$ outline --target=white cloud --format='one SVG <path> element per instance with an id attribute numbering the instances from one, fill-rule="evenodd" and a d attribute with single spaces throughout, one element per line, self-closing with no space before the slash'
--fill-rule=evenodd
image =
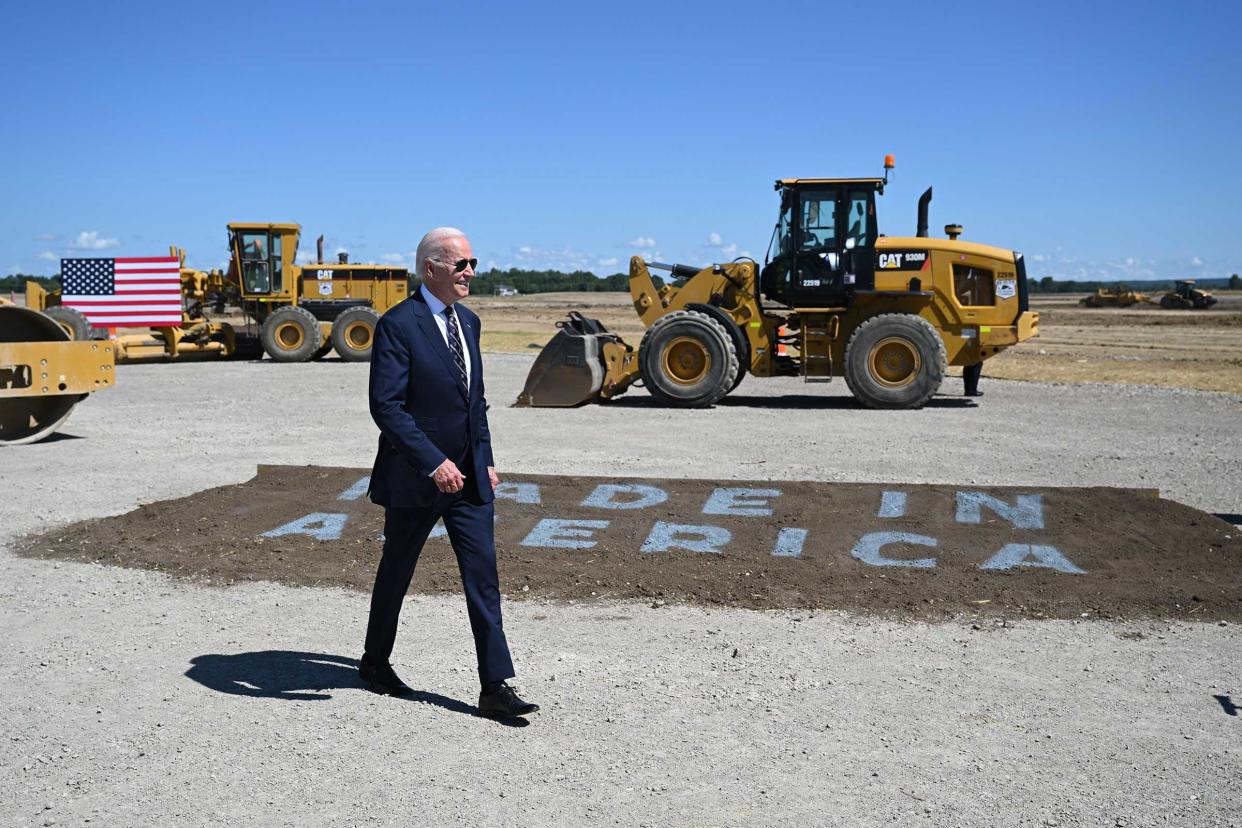
<path id="1" fill-rule="evenodd" d="M 70 249 L 81 250 L 99 250 L 117 247 L 121 244 L 118 239 L 112 238 L 100 238 L 98 231 L 84 231 L 78 234 L 77 240 L 69 245 Z"/>
<path id="2" fill-rule="evenodd" d="M 60 239 L 59 234 L 47 233 L 41 233 L 34 236 L 32 240 L 39 241 L 55 241 Z"/>
<path id="3" fill-rule="evenodd" d="M 629 247 L 634 247 L 642 249 L 654 248 L 656 244 L 655 238 L 640 236 L 628 242 Z"/>
<path id="4" fill-rule="evenodd" d="M 737 254 L 738 248 L 738 244 L 731 242 L 726 244 L 720 234 L 716 232 L 712 232 L 708 234 L 707 241 L 703 246 L 708 249 L 716 251 L 720 254 L 722 258 L 732 258 Z"/>
<path id="5" fill-rule="evenodd" d="M 58 261 L 59 257 L 51 251 L 43 251 L 37 255 L 36 259 L 47 261 Z"/>
<path id="6" fill-rule="evenodd" d="M 619 259 L 616 257 L 611 257 L 607 258 L 600 258 L 597 263 L 601 267 L 614 267 L 619 263 Z"/>
<path id="7" fill-rule="evenodd" d="M 1191 267 L 1201 267 L 1204 265 L 1204 261 L 1200 257 L 1196 256 L 1192 256 L 1189 263 Z"/>
<path id="8" fill-rule="evenodd" d="M 405 254 L 395 253 L 389 253 L 381 255 L 381 261 L 388 264 L 405 265 L 407 261 L 407 257 Z"/>
<path id="9" fill-rule="evenodd" d="M 596 256 L 568 246 L 560 248 L 542 248 L 532 245 L 522 245 L 514 249 L 509 260 L 495 263 L 495 268 L 504 270 L 512 268 L 539 270 L 554 270 L 563 272 L 592 271 L 593 263 L 600 259 Z"/>

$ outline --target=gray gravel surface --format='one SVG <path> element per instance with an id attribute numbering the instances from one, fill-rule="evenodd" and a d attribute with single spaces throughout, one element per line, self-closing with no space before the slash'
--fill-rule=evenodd
<path id="1" fill-rule="evenodd" d="M 471 715 L 476 690 L 467 620 L 460 600 L 424 596 L 408 601 L 394 663 L 421 692 L 416 702 L 374 697 L 359 688 L 352 671 L 365 623 L 366 598 L 358 593 L 262 584 L 223 589 L 179 582 L 152 572 L 18 558 L 0 550 L 0 622 L 5 633 L 0 670 L 0 823 L 19 825 L 427 824 L 506 825 L 1242 825 L 1242 719 L 1237 627 L 1144 622 L 899 623 L 832 614 L 780 613 L 626 604 L 554 605 L 514 601 L 505 609 L 522 691 L 545 707 L 526 728 L 509 727 Z M 922 412 L 868 412 L 852 408 L 840 387 L 750 379 L 713 411 L 655 409 L 640 390 L 613 406 L 564 411 L 510 409 L 531 357 L 489 355 L 487 369 L 498 458 L 503 471 L 738 478 L 1152 487 L 1207 512 L 1242 513 L 1238 397 L 1137 387 L 1057 386 L 987 381 L 979 408 L 962 408 L 953 396 Z M 0 547 L 15 535 L 248 479 L 258 463 L 369 465 L 375 437 L 365 411 L 366 367 L 331 362 L 317 365 L 221 364 L 123 366 L 116 386 L 78 407 L 59 440 L 0 451 Z"/>

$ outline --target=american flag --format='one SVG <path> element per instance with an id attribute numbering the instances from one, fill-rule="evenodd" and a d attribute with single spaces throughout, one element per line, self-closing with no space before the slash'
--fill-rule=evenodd
<path id="1" fill-rule="evenodd" d="M 61 259 L 62 304 L 80 310 L 95 327 L 151 326 L 180 325 L 182 318 L 182 304 L 180 286 L 180 261 L 178 257 L 161 257 Z"/>

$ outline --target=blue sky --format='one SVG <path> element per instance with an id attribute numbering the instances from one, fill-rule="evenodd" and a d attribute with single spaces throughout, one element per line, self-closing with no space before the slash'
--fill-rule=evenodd
<path id="1" fill-rule="evenodd" d="M 1025 251 L 1032 276 L 1126 279 L 1221 276 L 1242 270 L 1242 48 L 1242 4 L 706 3 L 205 3 L 183 11 L 177 3 L 5 3 L 4 127 L 0 132 L 0 272 L 54 273 L 63 255 L 150 255 L 176 242 L 202 268 L 223 262 L 228 220 L 301 222 L 304 254 L 322 232 L 330 250 L 347 249 L 355 261 L 408 262 L 422 232 L 442 223 L 466 229 L 484 265 L 620 271 L 631 254 L 700 264 L 748 253 L 761 259 L 776 215 L 775 177 L 879 174 L 884 153 L 896 154 L 895 179 L 879 207 L 882 233 L 912 235 L 918 193 L 934 184 L 931 227 L 962 222 L 966 238 Z"/>

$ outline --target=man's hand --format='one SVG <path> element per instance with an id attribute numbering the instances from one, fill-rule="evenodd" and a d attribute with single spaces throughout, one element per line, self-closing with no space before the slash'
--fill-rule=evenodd
<path id="1" fill-rule="evenodd" d="M 432 476 L 439 490 L 445 493 L 454 493 L 463 489 L 465 477 L 451 460 L 446 458 L 442 464 L 436 469 Z"/>
<path id="2" fill-rule="evenodd" d="M 500 479 L 493 466 L 488 466 L 487 471 L 491 486 L 494 490 L 499 485 Z"/>

